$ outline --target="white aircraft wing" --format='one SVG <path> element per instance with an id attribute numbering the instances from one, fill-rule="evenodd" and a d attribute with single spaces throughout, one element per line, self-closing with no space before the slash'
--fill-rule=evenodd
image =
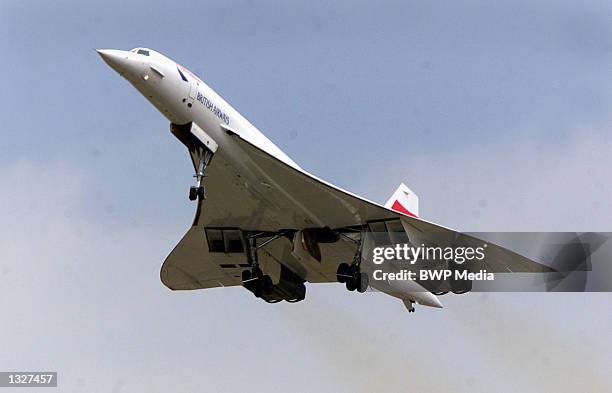
<path id="1" fill-rule="evenodd" d="M 453 230 L 394 211 L 338 188 L 300 169 L 290 166 L 234 134 L 235 148 L 240 150 L 242 159 L 247 160 L 248 166 L 257 180 L 255 184 L 244 181 L 248 177 L 239 172 L 220 151 L 216 154 L 208 168 L 206 177 L 207 199 L 199 202 L 195 218 L 191 228 L 166 259 L 161 270 L 161 278 L 164 284 L 174 290 L 241 285 L 241 271 L 248 267 L 244 251 L 238 247 L 234 253 L 229 245 L 239 241 L 239 228 L 243 230 L 267 232 L 277 232 L 284 229 L 299 230 L 309 228 L 324 228 L 339 229 L 360 226 L 373 221 L 402 219 L 404 227 L 411 237 L 429 244 L 447 243 L 460 236 L 465 236 Z M 291 253 L 292 244 L 289 239 L 282 238 L 272 242 L 261 250 L 260 263 L 265 264 L 266 258 L 275 259 L 288 265 L 309 282 L 335 282 L 338 263 L 351 261 L 356 246 L 344 238 L 335 243 L 321 244 L 322 259 L 320 265 L 304 270 Z M 491 271 L 513 271 L 547 271 L 546 267 L 495 245 L 495 256 L 503 259 L 503 263 L 491 263 Z M 227 252 L 211 252 L 211 242 L 215 242 Z"/>

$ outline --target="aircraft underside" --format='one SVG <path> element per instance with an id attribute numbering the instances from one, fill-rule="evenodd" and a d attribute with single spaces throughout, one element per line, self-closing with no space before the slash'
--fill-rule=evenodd
<path id="1" fill-rule="evenodd" d="M 207 249 L 210 254 L 237 255 L 244 260 L 230 263 L 219 263 L 220 268 L 237 273 L 234 278 L 239 278 L 242 286 L 266 302 L 276 303 L 284 300 L 291 303 L 303 300 L 306 295 L 305 281 L 318 282 L 338 281 L 344 284 L 349 291 L 365 292 L 368 287 L 368 276 L 360 271 L 361 251 L 361 236 L 366 226 L 355 226 L 333 230 L 328 227 L 318 228 L 289 228 L 270 231 L 268 225 L 260 230 L 251 228 L 247 229 L 234 226 L 207 225 L 202 228 Z M 206 220 L 203 211 L 208 197 L 205 182 L 208 170 L 214 165 L 213 160 L 215 152 L 205 145 L 206 138 L 195 137 L 200 130 L 193 131 L 194 124 L 171 125 L 171 131 L 187 148 L 194 163 L 196 184 L 189 189 L 189 199 L 198 203 L 198 207 L 192 228 L 199 227 L 203 220 L 215 225 L 215 220 Z M 345 244 L 339 256 L 337 251 L 335 256 L 351 262 L 341 263 L 324 256 L 321 249 L 338 242 Z M 274 243 L 284 243 L 283 251 L 275 252 Z M 265 255 L 266 261 L 260 264 L 260 255 L 262 249 L 266 250 Z M 318 275 L 308 271 L 309 267 L 319 270 Z M 284 255 L 289 261 L 279 260 Z M 321 271 L 321 267 L 327 267 L 327 271 Z M 290 248 L 290 256 L 286 255 Z"/>

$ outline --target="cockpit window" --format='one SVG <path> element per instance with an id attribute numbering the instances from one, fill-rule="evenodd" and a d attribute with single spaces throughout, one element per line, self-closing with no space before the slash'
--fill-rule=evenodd
<path id="1" fill-rule="evenodd" d="M 148 50 L 140 49 L 138 49 L 137 53 L 142 55 L 149 56 L 150 54 Z"/>

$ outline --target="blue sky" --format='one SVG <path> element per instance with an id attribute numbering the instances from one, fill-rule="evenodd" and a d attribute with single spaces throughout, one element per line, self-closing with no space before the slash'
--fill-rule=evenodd
<path id="1" fill-rule="evenodd" d="M 52 369 L 60 372 L 60 392 L 193 391 L 203 386 L 219 392 L 247 387 L 277 392 L 297 387 L 326 391 L 419 390 L 498 391 L 605 390 L 610 380 L 612 315 L 607 294 L 474 294 L 442 298 L 445 310 L 420 309 L 408 316 L 401 303 L 377 294 L 354 295 L 338 285 L 310 286 L 307 301 L 293 305 L 263 305 L 242 289 L 171 293 L 159 282 L 159 265 L 190 224 L 194 208 L 185 195 L 192 181 L 191 166 L 183 146 L 171 136 L 166 120 L 130 86 L 102 62 L 93 49 L 147 46 L 160 51 L 194 71 L 306 170 L 380 203 L 403 181 L 419 194 L 423 217 L 461 230 L 534 231 L 610 230 L 612 82 L 612 5 L 604 1 L 392 2 L 204 2 L 106 1 L 101 3 L 6 1 L 0 3 L 0 47 L 2 51 L 0 105 L 4 141 L 0 145 L 0 218 L 0 304 L 7 314 L 0 327 L 0 369 Z"/>

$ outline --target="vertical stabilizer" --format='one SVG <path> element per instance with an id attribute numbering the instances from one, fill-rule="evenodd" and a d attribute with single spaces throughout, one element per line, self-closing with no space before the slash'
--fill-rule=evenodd
<path id="1" fill-rule="evenodd" d="M 417 195 L 407 186 L 402 182 L 397 189 L 392 195 L 384 206 L 391 209 L 408 215 L 414 217 L 419 217 L 419 199 Z"/>

